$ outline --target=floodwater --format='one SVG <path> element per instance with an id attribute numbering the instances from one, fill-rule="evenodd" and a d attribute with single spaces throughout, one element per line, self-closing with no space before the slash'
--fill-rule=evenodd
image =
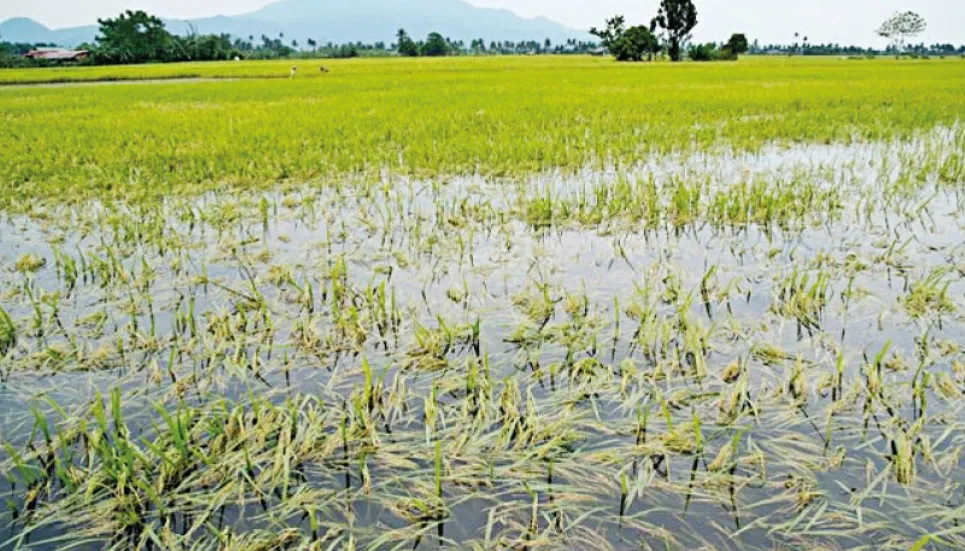
<path id="1" fill-rule="evenodd" d="M 0 349 L 0 428 L 4 441 L 42 467 L 49 448 L 76 467 L 77 490 L 56 479 L 30 486 L 8 451 L 3 452 L 9 509 L 0 520 L 5 548 L 57 549 L 69 540 L 89 549 L 155 547 L 168 540 L 208 548 L 386 548 L 815 549 L 908 548 L 929 535 L 931 548 L 963 548 L 959 523 L 965 502 L 965 417 L 961 398 L 965 391 L 965 193 L 955 176 L 956 133 L 940 130 L 910 142 L 773 148 L 754 154 L 659 158 L 628 170 L 541 175 L 519 183 L 476 178 L 294 187 L 265 194 L 218 194 L 151 207 L 102 205 L 0 215 L 0 303 L 15 325 L 15 341 Z M 36 415 L 63 431 L 96 430 L 92 405 L 99 393 L 114 421 L 107 394 L 118 389 L 130 442 L 174 449 L 157 412 L 191 408 L 203 419 L 237 406 L 255 420 L 225 451 L 214 428 L 195 429 L 190 444 L 209 456 L 181 474 L 195 484 L 166 486 L 167 516 L 148 506 L 139 522 L 117 533 L 119 501 L 81 440 L 46 444 Z M 292 434 L 257 435 L 259 407 L 291 412 Z M 244 446 L 252 481 L 239 485 L 230 468 Z M 163 470 L 144 461 L 135 470 L 153 485 Z M 378 382 L 369 399 L 364 392 L 363 357 Z M 436 498 L 445 504 L 445 515 L 426 514 Z"/>

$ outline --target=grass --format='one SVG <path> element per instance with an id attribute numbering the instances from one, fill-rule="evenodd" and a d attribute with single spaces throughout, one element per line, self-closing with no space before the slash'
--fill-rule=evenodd
<path id="1" fill-rule="evenodd" d="M 3 478 L 0 549 L 373 549 L 804 549 L 829 548 L 963 549 L 965 389 L 965 224 L 961 66 L 957 61 L 746 59 L 737 64 L 622 65 L 586 58 L 333 61 L 327 76 L 302 69 L 298 79 L 262 79 L 286 64 L 250 63 L 6 73 L 6 79 L 149 77 L 193 71 L 246 80 L 0 89 L 0 187 L 0 474 Z"/>

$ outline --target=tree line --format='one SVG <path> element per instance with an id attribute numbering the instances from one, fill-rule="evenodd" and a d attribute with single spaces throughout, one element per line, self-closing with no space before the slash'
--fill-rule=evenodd
<path id="1" fill-rule="evenodd" d="M 795 32 L 793 44 L 761 46 L 756 40 L 751 45 L 744 33 L 734 33 L 726 42 L 690 43 L 692 33 L 698 22 L 698 12 L 693 0 L 661 0 L 656 16 L 646 25 L 627 26 L 625 18 L 620 14 L 608 19 L 604 28 L 591 28 L 590 33 L 598 37 L 609 53 L 618 61 L 634 61 L 653 60 L 664 55 L 674 62 L 681 61 L 685 56 L 694 61 L 734 60 L 743 53 L 762 54 L 875 56 L 883 54 L 925 56 L 965 55 L 965 46 L 956 47 L 952 44 L 914 45 L 906 46 L 908 39 L 916 37 L 927 29 L 927 23 L 919 14 L 910 11 L 894 13 L 874 33 L 890 41 L 886 50 L 834 44 L 809 44 L 808 37 Z"/>
<path id="2" fill-rule="evenodd" d="M 619 15 L 607 20 L 604 29 L 591 28 L 591 33 L 600 39 L 600 43 L 573 39 L 554 44 L 550 39 L 521 41 L 454 40 L 435 32 L 420 40 L 415 40 L 403 29 L 399 29 L 392 43 L 322 43 L 310 37 L 301 42 L 283 35 L 239 38 L 224 34 L 200 34 L 193 31 L 184 36 L 169 33 L 162 20 L 143 11 L 127 11 L 114 18 L 100 19 L 98 36 L 93 43 L 80 45 L 78 49 L 90 51 L 90 56 L 84 63 L 99 65 L 242 59 L 341 58 L 367 56 L 427 56 L 478 55 L 573 54 L 596 53 L 601 46 L 619 61 L 653 60 L 665 56 L 676 62 L 686 58 L 697 61 L 731 60 L 746 52 L 758 55 L 836 55 L 859 56 L 896 55 L 936 56 L 965 55 L 965 47 L 948 44 L 908 44 L 927 27 L 924 19 L 912 12 L 896 13 L 875 30 L 877 35 L 889 39 L 889 45 L 883 50 L 835 44 L 810 44 L 807 37 L 795 32 L 793 43 L 787 45 L 750 43 L 743 33 L 734 33 L 725 43 L 691 43 L 691 35 L 698 22 L 697 9 L 692 0 L 661 0 L 658 12 L 648 25 L 627 26 L 625 18 Z M 39 47 L 54 47 L 54 44 L 32 44 L 0 42 L 0 67 L 45 65 L 50 62 L 22 58 L 24 54 Z"/>
<path id="3" fill-rule="evenodd" d="M 480 38 L 471 40 L 468 45 L 462 40 L 453 40 L 435 32 L 429 34 L 425 40 L 416 41 L 402 28 L 396 34 L 396 40 L 391 46 L 390 50 L 400 56 L 411 57 L 434 57 L 456 55 L 513 55 L 536 54 L 588 54 L 599 46 L 594 42 L 569 39 L 563 43 L 555 44 L 548 38 L 542 41 L 529 40 L 516 42 L 512 41 L 492 41 L 487 44 L 487 40 Z"/>
<path id="4" fill-rule="evenodd" d="M 884 48 L 865 47 L 835 43 L 813 44 L 807 42 L 786 44 L 764 44 L 754 41 L 747 52 L 752 55 L 821 56 L 855 56 L 870 57 L 899 55 L 924 57 L 959 56 L 965 55 L 965 45 L 956 46 L 950 43 L 937 43 L 928 45 L 924 43 L 906 45 L 900 51 L 896 45 L 889 45 Z"/>
<path id="5" fill-rule="evenodd" d="M 6 68 L 35 65 L 37 62 L 22 57 L 29 52 L 39 48 L 56 47 L 56 45 L 51 43 L 32 43 L 8 42 L 0 41 L 0 68 Z"/>
<path id="6" fill-rule="evenodd" d="M 169 32 L 161 19 L 145 12 L 128 10 L 113 18 L 99 19 L 99 32 L 94 42 L 81 44 L 77 49 L 88 51 L 90 55 L 84 63 L 102 65 L 245 59 L 340 58 L 379 56 L 518 55 L 523 54 L 586 54 L 599 46 L 594 42 L 571 39 L 555 45 L 549 39 L 524 41 L 487 41 L 481 37 L 470 41 L 454 40 L 435 32 L 431 33 L 423 40 L 414 40 L 401 28 L 393 44 L 379 41 L 372 43 L 354 42 L 339 44 L 308 38 L 302 41 L 283 35 L 239 38 L 224 34 L 199 34 L 193 30 L 184 36 Z M 0 67 L 45 65 L 48 61 L 24 59 L 23 55 L 33 49 L 57 46 L 52 44 L 0 43 Z"/>

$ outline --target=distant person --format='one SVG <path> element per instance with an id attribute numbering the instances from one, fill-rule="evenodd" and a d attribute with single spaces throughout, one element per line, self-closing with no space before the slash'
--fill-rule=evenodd
<path id="1" fill-rule="evenodd" d="M 298 67 L 296 66 L 292 66 L 290 73 L 290 78 L 294 78 L 296 76 L 298 69 Z"/>

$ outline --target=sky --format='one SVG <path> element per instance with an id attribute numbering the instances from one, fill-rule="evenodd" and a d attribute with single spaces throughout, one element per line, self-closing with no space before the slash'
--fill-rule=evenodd
<path id="1" fill-rule="evenodd" d="M 793 43 L 795 31 L 809 37 L 811 43 L 833 42 L 882 46 L 887 42 L 875 36 L 874 29 L 889 15 L 899 10 L 914 10 L 925 18 L 930 27 L 918 40 L 928 43 L 940 42 L 965 43 L 965 0 L 695 0 L 700 16 L 694 39 L 702 41 L 724 41 L 732 32 L 742 32 L 765 43 Z M 270 0 L 47 0 L 33 2 L 0 0 L 0 21 L 12 17 L 30 17 L 52 28 L 92 24 L 100 17 L 112 16 L 126 9 L 142 9 L 161 16 L 175 18 L 192 18 L 223 14 L 231 15 L 249 12 L 268 4 Z M 658 0 L 468 0 L 475 5 L 508 9 L 524 17 L 544 16 L 577 29 L 602 26 L 604 19 L 615 14 L 624 14 L 630 23 L 647 23 L 656 11 Z M 392 3 L 405 0 L 385 0 Z"/>

